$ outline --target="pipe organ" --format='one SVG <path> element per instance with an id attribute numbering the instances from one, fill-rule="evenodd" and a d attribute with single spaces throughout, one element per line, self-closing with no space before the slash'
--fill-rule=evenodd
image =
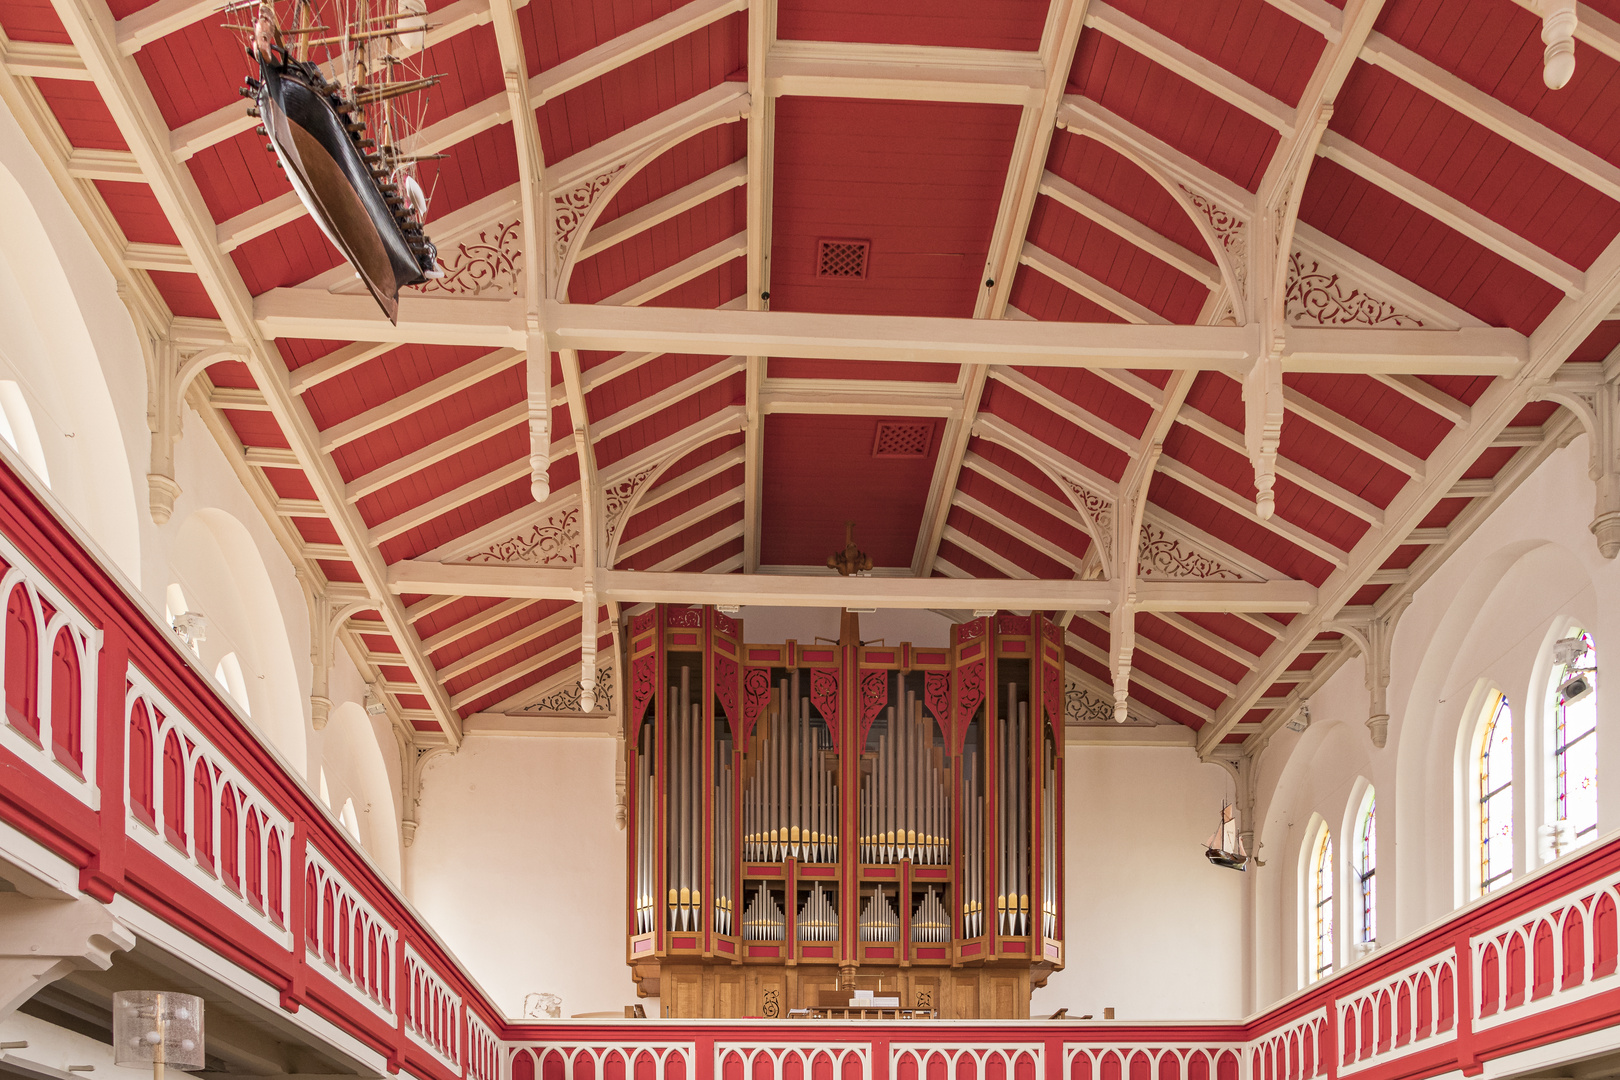
<path id="1" fill-rule="evenodd" d="M 948 646 L 859 642 L 857 616 L 846 613 L 840 642 L 745 644 L 742 623 L 713 608 L 660 606 L 632 617 L 626 638 L 629 915 L 627 957 L 640 994 L 660 996 L 664 1016 L 775 1017 L 820 1004 L 819 994 L 862 987 L 900 996 L 903 1008 L 935 1008 L 943 1018 L 1027 1017 L 1030 991 L 1063 964 L 1063 640 L 1056 625 L 1044 617 L 998 613 L 953 626 Z"/>

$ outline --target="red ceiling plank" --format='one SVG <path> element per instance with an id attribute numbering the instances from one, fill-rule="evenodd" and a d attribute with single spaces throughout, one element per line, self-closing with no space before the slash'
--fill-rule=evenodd
<path id="1" fill-rule="evenodd" d="M 746 19 L 742 13 L 736 13 L 621 66 L 540 106 L 537 113 L 545 161 L 562 161 L 688 99 L 723 82 L 746 65 Z"/>
<path id="2" fill-rule="evenodd" d="M 1123 318 L 1111 310 L 1073 292 L 1032 268 L 1020 265 L 1009 298 L 1010 306 L 1038 320 L 1090 323 L 1123 323 Z"/>
<path id="3" fill-rule="evenodd" d="M 1205 90 L 1100 33 L 1084 33 L 1081 38 L 1069 80 L 1071 90 L 1090 99 L 1250 191 L 1254 191 L 1279 140 L 1278 132 Z"/>
<path id="4" fill-rule="evenodd" d="M 311 217 L 302 217 L 267 234 L 251 239 L 229 253 L 250 293 L 256 295 L 277 287 L 292 287 L 343 263 L 343 258 Z"/>
<path id="5" fill-rule="evenodd" d="M 1152 231 L 1213 262 L 1214 257 L 1196 224 L 1178 201 L 1147 172 L 1112 148 L 1091 138 L 1065 130 L 1055 134 L 1048 157 L 1047 169 L 1133 218 Z"/>
<path id="6" fill-rule="evenodd" d="M 746 381 L 741 371 L 697 393 L 670 404 L 648 418 L 596 440 L 595 447 L 598 469 L 604 469 L 639 451 L 692 426 L 730 406 L 743 404 Z"/>
<path id="7" fill-rule="evenodd" d="M 695 573 L 708 572 L 722 564 L 740 557 L 744 549 L 744 541 L 739 537 L 702 554 L 685 564 L 676 568 L 677 572 Z M 739 572 L 734 569 L 730 572 Z"/>
<path id="8" fill-rule="evenodd" d="M 1152 407 L 1089 370 L 1049 367 L 1015 368 L 1021 374 L 1049 389 L 1088 412 L 1137 438 L 1141 436 L 1153 414 Z"/>
<path id="9" fill-rule="evenodd" d="M 414 473 L 400 481 L 360 500 L 355 506 L 368 527 L 376 527 L 463 485 L 494 473 L 516 461 L 527 459 L 528 435 L 522 427 L 507 429 L 446 459 L 433 468 Z"/>
<path id="10" fill-rule="evenodd" d="M 615 0 L 606 4 L 595 0 L 561 0 L 543 5 L 526 5 L 519 9 L 518 20 L 530 76 L 554 67 L 616 37 L 623 35 L 679 7 L 681 0 Z"/>
<path id="11" fill-rule="evenodd" d="M 1289 576 L 1320 585 L 1333 569 L 1331 565 L 1260 525 L 1228 509 L 1161 472 L 1155 474 L 1148 491 L 1153 504 L 1213 535 L 1220 537 L 1237 549 Z"/>
<path id="12" fill-rule="evenodd" d="M 1358 62 L 1340 96 L 1330 126 L 1335 133 L 1348 138 L 1577 267 L 1585 270 L 1620 230 L 1620 203 L 1427 95 L 1382 68 Z M 1536 83 L 1540 87 L 1540 48 L 1536 48 Z"/>
<path id="13" fill-rule="evenodd" d="M 1189 612 L 1180 616 L 1244 650 L 1257 656 L 1262 655 L 1275 639 L 1238 616 L 1222 613 Z"/>
<path id="14" fill-rule="evenodd" d="M 1130 458 L 1126 453 L 1100 437 L 1076 426 L 1068 420 L 1026 397 L 1011 387 L 993 381 L 987 385 L 981 404 L 981 412 L 988 412 L 1005 420 L 1031 435 L 1036 440 L 1115 481 L 1122 476 Z"/>
<path id="15" fill-rule="evenodd" d="M 1285 384 L 1348 420 L 1362 426 L 1425 460 L 1454 425 L 1399 392 L 1368 376 L 1290 373 L 1283 376 Z"/>
<path id="16" fill-rule="evenodd" d="M 1142 612 L 1136 615 L 1135 626 L 1138 637 L 1144 637 L 1214 674 L 1233 683 L 1240 681 L 1250 671 L 1247 667 L 1201 642 L 1152 613 Z"/>
<path id="17" fill-rule="evenodd" d="M 1443 528 L 1449 526 L 1467 507 L 1472 500 L 1466 498 L 1448 498 L 1439 500 L 1419 524 L 1419 528 Z"/>
<path id="18" fill-rule="evenodd" d="M 418 167 L 420 182 L 431 204 L 426 226 L 431 237 L 435 221 L 446 214 L 518 183 L 517 156 L 510 123 L 504 123 L 445 149 L 446 160 L 422 162 Z M 435 238 L 448 241 L 449 237 L 440 236 Z"/>
<path id="19" fill-rule="evenodd" d="M 465 504 L 435 518 L 425 524 L 381 544 L 379 550 L 385 561 L 390 563 L 416 557 L 482 528 L 519 509 L 534 505 L 527 475 L 523 476 L 470 503 Z M 553 464 L 554 483 L 561 471 Z"/>
<path id="20" fill-rule="evenodd" d="M 177 236 L 151 189 L 146 184 L 99 180 L 94 184 L 129 242 L 178 245 Z"/>
<path id="21" fill-rule="evenodd" d="M 1255 87 L 1296 108 L 1326 43 L 1322 36 L 1263 0 L 1232 0 L 1222 3 L 1192 3 L 1168 4 L 1144 0 L 1112 0 L 1115 7 L 1194 52 L 1214 62 Z"/>
<path id="22" fill-rule="evenodd" d="M 263 137 L 250 130 L 215 145 L 201 149 L 186 163 L 215 222 L 222 222 L 291 191 L 291 185 L 271 152 L 266 149 Z"/>
<path id="23" fill-rule="evenodd" d="M 907 45 L 945 46 L 1032 51 L 1038 48 L 1048 6 L 1044 0 L 999 0 L 991 5 L 970 0 L 893 0 L 877 5 L 857 0 L 781 0 L 778 6 L 778 35 L 786 39 L 888 43 Z"/>
<path id="24" fill-rule="evenodd" d="M 647 533 L 714 499 L 722 498 L 742 487 L 744 470 L 743 462 L 738 463 L 674 495 L 636 512 L 623 526 L 619 542 L 621 546 L 631 544 Z"/>
<path id="25" fill-rule="evenodd" d="M 968 444 L 968 451 L 978 455 L 1064 505 L 1073 505 L 1068 493 L 1063 490 L 1041 468 L 1018 453 L 999 444 L 975 436 Z"/>
<path id="26" fill-rule="evenodd" d="M 489 353 L 486 349 L 468 346 L 437 346 L 409 344 L 399 347 L 317 385 L 303 396 L 317 428 L 323 431 L 439 378 L 476 364 Z"/>
<path id="27" fill-rule="evenodd" d="M 1396 548 L 1380 567 L 1380 569 L 1404 569 L 1409 567 L 1428 549 L 1425 545 L 1413 544 L 1408 544 Z"/>
<path id="28" fill-rule="evenodd" d="M 173 315 L 207 319 L 219 319 L 218 313 L 200 280 L 195 274 L 163 271 L 147 271 L 153 284 Z"/>
<path id="29" fill-rule="evenodd" d="M 728 358 L 679 354 L 664 354 L 596 387 L 586 395 L 586 404 L 592 424 L 599 424 L 628 407 L 662 394 L 672 386 L 688 378 L 707 372 L 715 374 L 724 367 L 733 366 Z"/>
<path id="30" fill-rule="evenodd" d="M 719 510 L 705 520 L 696 522 L 661 540 L 620 560 L 619 566 L 626 569 L 647 570 L 673 557 L 741 522 L 743 517 L 742 502 L 740 498 L 736 503 Z"/>
<path id="31" fill-rule="evenodd" d="M 766 417 L 763 438 L 761 562 L 774 565 L 821 565 L 829 553 L 843 546 L 844 522 L 855 521 L 857 541 L 881 568 L 910 566 L 944 425 L 938 420 L 929 418 L 776 414 Z M 928 425 L 927 450 L 915 457 L 875 457 L 873 452 L 880 422 Z"/>
<path id="32" fill-rule="evenodd" d="M 1002 517 L 1004 522 L 1020 531 L 1032 533 L 1069 553 L 1077 563 L 1083 560 L 1091 546 L 1091 536 L 1082 526 L 1056 516 L 972 468 L 963 468 L 958 486 L 958 492 L 983 504 Z M 1073 576 L 1073 568 L 1065 567 L 1057 576 L 1062 577 Z"/>
<path id="33" fill-rule="evenodd" d="M 727 123 L 702 131 L 665 152 L 628 179 L 602 210 L 597 221 L 599 227 L 657 200 L 746 157 L 746 125 L 742 123 Z"/>
<path id="34" fill-rule="evenodd" d="M 1299 207 L 1301 220 L 1491 325 L 1510 327 L 1528 335 L 1539 324 L 1563 295 L 1556 289 L 1493 252 L 1330 161 L 1316 160 Z"/>
<path id="35" fill-rule="evenodd" d="M 984 268 L 1021 112 L 1015 106 L 932 102 L 866 101 L 786 97 L 777 102 L 771 257 L 771 306 L 777 310 L 958 317 L 971 316 L 984 279 Z M 866 278 L 817 278 L 819 242 L 824 239 L 857 239 L 871 242 Z"/>
<path id="36" fill-rule="evenodd" d="M 1075 577 L 1075 569 L 1027 543 L 1003 526 L 959 505 L 952 505 L 947 516 L 947 527 L 957 530 L 965 540 L 956 542 L 956 546 L 963 547 L 966 540 L 981 545 L 987 552 L 1004 560 L 1024 572 L 1023 576 L 1048 580 L 1058 580 Z"/>
<path id="37" fill-rule="evenodd" d="M 1377 26 L 1383 33 L 1542 124 L 1610 161 L 1620 161 L 1620 131 L 1615 130 L 1615 106 L 1620 100 L 1620 62 L 1582 44 L 1577 46 L 1578 60 L 1572 80 L 1559 91 L 1548 90 L 1543 81 L 1543 46 L 1540 38 L 1541 20 L 1533 13 L 1511 3 L 1478 4 L 1463 0 L 1404 0 L 1386 7 Z"/>
<path id="38" fill-rule="evenodd" d="M 544 654 L 556 646 L 579 636 L 579 621 L 575 619 L 498 657 L 481 664 L 444 682 L 445 689 L 454 696 L 479 685 L 486 680 L 499 677 L 524 660 Z M 463 716 L 469 715 L 482 705 L 492 704 L 514 694 L 522 686 L 508 687 L 506 679 L 481 698 L 457 707 Z M 578 662 L 577 652 L 560 658 L 548 671 L 554 673 Z M 511 676 L 516 680 L 524 676 Z"/>
<path id="39" fill-rule="evenodd" d="M 110 112 L 94 84 L 89 82 L 41 78 L 34 81 L 72 147 L 87 149 L 127 150 L 128 146 Z"/>
<path id="40" fill-rule="evenodd" d="M 959 546 L 946 537 L 941 541 L 938 557 L 940 561 L 947 563 L 974 579 L 989 580 L 1006 579 L 1008 575 Z M 936 566 L 935 576 L 945 576 Z"/>
<path id="41" fill-rule="evenodd" d="M 578 264 L 570 281 L 569 297 L 575 303 L 597 303 L 734 236 L 746 229 L 746 193 L 741 189 L 732 189 L 626 240 Z M 663 305 L 662 295 L 648 302 Z"/>
<path id="42" fill-rule="evenodd" d="M 1208 287 L 1100 225 L 1043 195 L 1038 199 L 1030 221 L 1027 242 L 1174 323 L 1194 324 L 1209 293 Z"/>
<path id="43" fill-rule="evenodd" d="M 553 620 L 559 613 L 576 606 L 565 601 L 542 600 L 514 611 L 434 650 L 431 658 L 436 667 L 447 667 L 490 646 Z M 418 635 L 424 640 L 469 619 L 500 602 L 492 600 L 476 608 L 466 608 L 460 618 L 430 622 L 426 619 L 416 625 Z M 561 620 L 561 629 L 578 629 L 577 614 L 573 621 Z M 460 612 L 464 606 L 458 601 L 455 606 Z"/>
<path id="44" fill-rule="evenodd" d="M 3 0 L 0 4 L 0 26 L 11 40 L 70 44 L 70 38 L 56 13 L 50 0 Z"/>

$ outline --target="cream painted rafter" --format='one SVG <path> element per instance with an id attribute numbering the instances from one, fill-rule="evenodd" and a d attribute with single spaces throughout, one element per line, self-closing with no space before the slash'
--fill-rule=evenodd
<path id="1" fill-rule="evenodd" d="M 334 464 L 319 451 L 316 427 L 303 403 L 289 390 L 289 374 L 279 353 L 259 334 L 253 318 L 251 297 L 236 267 L 217 246 L 214 224 L 192 177 L 177 162 L 169 149 L 169 135 L 151 93 L 133 60 L 118 48 L 113 17 L 103 0 L 61 0 L 55 8 L 159 203 L 221 317 L 232 343 L 241 350 L 255 382 L 260 388 L 366 588 L 448 740 L 459 742 L 460 724 L 396 596 L 387 593 L 381 556 L 366 543 L 364 526 L 343 497 L 343 486 Z"/>

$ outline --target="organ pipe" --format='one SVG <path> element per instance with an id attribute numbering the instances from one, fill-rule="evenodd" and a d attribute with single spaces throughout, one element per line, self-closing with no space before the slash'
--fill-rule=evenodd
<path id="1" fill-rule="evenodd" d="M 1003 643 L 1023 617 L 999 616 L 994 626 L 953 633 L 950 649 L 870 646 L 829 659 L 824 645 L 780 648 L 763 672 L 758 647 L 730 638 L 722 651 L 710 636 L 723 619 L 685 615 L 641 634 L 627 659 L 657 654 L 651 691 L 643 690 L 626 774 L 635 796 L 630 864 L 633 932 L 655 938 L 630 949 L 632 965 L 684 953 L 693 962 L 784 960 L 860 965 L 865 942 L 899 945 L 870 954 L 903 963 L 949 963 L 957 953 L 909 946 L 994 936 L 1062 938 L 1062 837 L 1056 787 L 1063 760 L 1062 740 L 1043 720 L 1060 655 L 1045 618 L 1023 619 L 1022 641 Z M 1061 961 L 1061 950 L 989 944 L 973 954 L 1003 964 L 1019 956 Z M 712 936 L 789 945 L 756 953 L 710 940 Z M 839 948 L 798 951 L 799 942 L 835 943 Z M 844 834 L 842 813 L 856 816 Z M 961 708 L 973 708 L 963 731 Z"/>

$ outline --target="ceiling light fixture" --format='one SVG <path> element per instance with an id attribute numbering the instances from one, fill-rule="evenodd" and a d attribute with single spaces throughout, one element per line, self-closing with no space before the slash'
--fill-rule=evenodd
<path id="1" fill-rule="evenodd" d="M 846 540 L 844 548 L 829 555 L 826 564 L 828 568 L 837 570 L 840 575 L 845 576 L 857 575 L 871 571 L 875 565 L 870 556 L 858 547 L 853 538 L 854 521 L 847 521 L 846 526 Z"/>

